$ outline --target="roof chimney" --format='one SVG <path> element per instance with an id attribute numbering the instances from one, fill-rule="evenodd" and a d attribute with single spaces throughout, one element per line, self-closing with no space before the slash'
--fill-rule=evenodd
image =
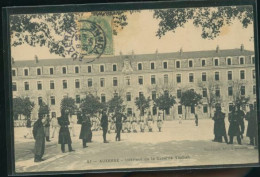
<path id="1" fill-rule="evenodd" d="M 218 44 L 216 48 L 216 53 L 219 53 L 220 49 Z"/>
<path id="2" fill-rule="evenodd" d="M 157 48 L 155 52 L 157 59 L 158 57 L 158 49 Z"/>
<path id="3" fill-rule="evenodd" d="M 14 64 L 15 62 L 13 57 L 11 57 L 11 63 Z"/>
<path id="4" fill-rule="evenodd" d="M 240 49 L 242 51 L 244 51 L 244 45 L 242 43 Z"/>
<path id="5" fill-rule="evenodd" d="M 39 61 L 38 57 L 39 56 L 35 55 L 35 63 L 38 63 Z"/>
<path id="6" fill-rule="evenodd" d="M 132 50 L 132 58 L 134 58 L 134 50 Z"/>
<path id="7" fill-rule="evenodd" d="M 180 54 L 182 57 L 183 52 L 183 48 L 181 46 L 180 50 Z"/>

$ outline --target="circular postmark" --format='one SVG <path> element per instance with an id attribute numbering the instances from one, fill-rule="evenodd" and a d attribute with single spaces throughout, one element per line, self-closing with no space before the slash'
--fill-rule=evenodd
<path id="1" fill-rule="evenodd" d="M 94 22 L 89 20 L 79 20 L 79 27 L 75 32 L 70 34 L 70 35 L 65 36 L 65 40 L 68 44 L 67 45 L 68 48 L 67 52 L 73 59 L 74 60 L 79 59 L 81 62 L 85 55 L 86 56 L 96 56 L 96 58 L 99 58 L 104 52 L 106 48 L 106 36 L 104 31 L 101 26 Z"/>

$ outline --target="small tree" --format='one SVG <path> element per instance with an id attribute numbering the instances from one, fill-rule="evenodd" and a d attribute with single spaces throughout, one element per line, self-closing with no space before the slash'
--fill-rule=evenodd
<path id="1" fill-rule="evenodd" d="M 186 120 L 187 108 L 188 107 L 193 107 L 191 106 L 195 107 L 200 104 L 201 104 L 201 102 L 202 96 L 194 91 L 194 90 L 191 89 L 191 90 L 184 91 L 181 96 L 180 100 L 180 104 L 184 106 L 185 108 L 185 118 Z"/>
<path id="2" fill-rule="evenodd" d="M 115 113 L 116 111 L 122 113 L 125 111 L 125 105 L 122 103 L 124 102 L 122 98 L 120 97 L 122 96 L 115 96 L 110 100 L 109 100 L 107 104 L 108 106 L 108 111 L 111 113 Z"/>
<path id="3" fill-rule="evenodd" d="M 156 99 L 154 101 L 155 105 L 159 110 L 163 110 L 163 120 L 164 118 L 164 111 L 168 110 L 176 103 L 175 99 L 176 98 L 168 93 L 165 93 L 161 95 Z"/>
<path id="4" fill-rule="evenodd" d="M 20 97 L 16 97 L 18 98 L 13 98 L 13 114 L 14 120 L 18 120 L 18 117 L 22 115 L 23 113 L 24 107 L 23 103 L 23 99 Z"/>
<path id="5" fill-rule="evenodd" d="M 76 107 L 75 100 L 73 98 L 69 97 L 64 97 L 61 101 L 60 110 L 64 110 L 64 109 L 68 110 L 70 115 L 74 114 L 77 109 L 78 111 L 77 105 Z"/>
<path id="6" fill-rule="evenodd" d="M 99 100 L 99 98 L 91 94 L 87 94 L 85 99 L 83 99 L 80 105 L 80 108 L 83 114 L 90 115 L 88 116 L 92 117 L 97 113 L 101 111 L 101 109 L 105 108 L 104 107 L 104 103 L 103 105 Z"/>
<path id="7" fill-rule="evenodd" d="M 44 102 L 43 101 L 40 105 L 38 112 L 39 114 L 44 115 L 48 115 L 50 111 L 50 109 L 48 105 Z"/>
<path id="8" fill-rule="evenodd" d="M 233 104 L 236 106 L 244 107 L 247 104 L 250 99 L 250 97 L 248 96 L 242 95 L 241 92 L 242 91 L 241 87 L 246 85 L 248 83 L 245 81 L 236 80 L 234 81 L 233 81 L 229 83 L 230 85 L 233 89 Z"/>
<path id="9" fill-rule="evenodd" d="M 221 87 L 221 83 L 219 81 L 215 81 L 214 78 L 210 77 L 209 77 L 207 81 L 207 82 L 198 81 L 198 86 L 201 90 L 206 89 L 206 100 L 209 107 L 210 118 L 212 118 L 212 109 L 214 108 L 215 104 L 219 103 L 219 105 L 222 101 L 221 97 L 216 96 L 216 89 L 220 88 Z"/>
<path id="10" fill-rule="evenodd" d="M 151 101 L 150 97 L 146 98 L 145 97 L 145 96 L 141 94 L 139 97 L 136 97 L 135 103 L 138 109 L 139 111 L 140 109 L 140 115 L 143 116 L 146 109 L 148 109 L 150 106 L 150 101 Z"/>

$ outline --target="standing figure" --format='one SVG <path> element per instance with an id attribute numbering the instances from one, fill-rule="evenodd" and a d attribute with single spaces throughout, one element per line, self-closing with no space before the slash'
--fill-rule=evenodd
<path id="1" fill-rule="evenodd" d="M 108 119 L 108 132 L 110 135 L 112 125 L 112 121 L 111 114 L 109 114 Z"/>
<path id="2" fill-rule="evenodd" d="M 144 132 L 145 128 L 145 124 L 144 117 L 142 116 L 140 116 L 140 131 L 143 132 Z"/>
<path id="3" fill-rule="evenodd" d="M 56 117 L 53 117 L 51 120 L 52 134 L 52 138 L 54 138 L 55 134 L 56 131 L 59 127 L 58 121 Z"/>
<path id="4" fill-rule="evenodd" d="M 196 112 L 195 115 L 195 125 L 198 126 L 198 116 Z"/>
<path id="5" fill-rule="evenodd" d="M 70 135 L 71 133 L 73 137 L 77 136 L 75 135 L 74 124 L 75 124 L 74 119 L 71 114 L 70 116 L 69 114 L 69 119 L 70 123 L 69 127 Z"/>
<path id="6" fill-rule="evenodd" d="M 125 124 L 126 128 L 126 132 L 130 133 L 131 131 L 131 121 L 132 121 L 130 116 L 128 114 L 126 121 L 126 126 Z"/>
<path id="7" fill-rule="evenodd" d="M 224 137 L 225 142 L 228 143 L 228 140 L 226 132 L 225 123 L 224 118 L 225 120 L 225 114 L 221 111 L 221 107 L 219 104 L 217 107 L 216 105 L 216 110 L 214 114 L 213 119 L 215 123 L 214 124 L 214 129 L 215 139 L 213 139 L 217 142 L 222 142 L 222 137 Z"/>
<path id="8" fill-rule="evenodd" d="M 85 114 L 83 114 L 80 119 L 81 119 L 81 129 L 79 139 L 82 139 L 83 148 L 86 148 L 87 146 L 87 142 L 92 141 L 90 140 L 89 140 L 92 133 L 91 130 L 91 122 L 89 116 L 88 116 Z"/>
<path id="9" fill-rule="evenodd" d="M 235 136 L 237 137 L 237 141 L 241 146 L 241 140 L 240 136 L 241 136 L 240 128 L 240 124 L 241 120 L 240 121 L 238 114 L 237 116 L 237 111 L 236 111 L 234 106 L 231 107 L 231 113 L 230 111 L 228 119 L 230 123 L 229 127 L 228 134 L 230 138 L 228 145 L 229 144 L 233 144 L 233 137 Z"/>
<path id="10" fill-rule="evenodd" d="M 179 114 L 178 118 L 179 122 L 179 124 L 182 124 L 182 114 Z"/>
<path id="11" fill-rule="evenodd" d="M 134 112 L 131 123 L 133 131 L 133 133 L 137 133 L 137 120 L 135 114 Z"/>
<path id="12" fill-rule="evenodd" d="M 33 136 L 35 140 L 35 144 L 34 151 L 35 155 L 34 158 L 34 162 L 38 162 L 43 161 L 42 157 L 43 157 L 45 149 L 45 134 L 44 129 L 43 122 L 45 122 L 45 118 L 40 114 L 38 114 L 38 120 L 34 123 L 33 128 Z"/>
<path id="13" fill-rule="evenodd" d="M 245 125 L 244 121 L 245 115 L 244 111 L 241 110 L 239 105 L 237 105 L 237 113 L 238 119 L 240 123 L 240 126 L 241 130 L 240 131 L 241 135 L 240 133 L 241 139 L 243 139 L 244 129 L 245 131 Z"/>
<path id="14" fill-rule="evenodd" d="M 108 129 L 108 117 L 104 109 L 102 112 L 101 122 L 101 126 L 103 131 L 103 141 L 104 143 L 108 143 L 107 139 L 106 141 L 106 136 Z"/>
<path id="15" fill-rule="evenodd" d="M 157 122 L 157 126 L 160 133 L 161 131 L 162 125 L 163 121 L 162 123 L 161 113 L 159 113 L 158 115 Z"/>
<path id="16" fill-rule="evenodd" d="M 61 110 L 61 117 L 58 118 L 58 123 L 60 126 L 59 136 L 58 143 L 61 144 L 61 150 L 64 154 L 65 152 L 65 144 L 68 144 L 68 148 L 69 152 L 74 151 L 72 148 L 71 144 L 72 144 L 71 138 L 70 136 L 70 132 L 68 127 L 70 123 L 69 120 L 68 110 L 67 109 L 65 110 Z"/>
<path id="17" fill-rule="evenodd" d="M 122 127 L 122 123 L 126 118 L 127 117 L 123 114 L 117 111 L 116 111 L 113 117 L 114 119 L 115 117 L 116 131 L 116 141 L 120 141 L 121 139 L 120 132 L 121 134 Z"/>
<path id="18" fill-rule="evenodd" d="M 148 126 L 149 132 L 152 132 L 152 128 L 153 120 L 150 112 L 149 111 L 148 118 Z"/>
<path id="19" fill-rule="evenodd" d="M 250 141 L 250 145 L 257 146 L 257 140 L 256 140 L 258 136 L 257 135 L 257 115 L 255 110 L 254 109 L 253 103 L 249 105 L 250 111 L 248 112 L 247 113 L 245 117 L 248 122 L 247 132 L 246 136 L 249 137 Z"/>
<path id="20" fill-rule="evenodd" d="M 29 138 L 32 138 L 32 132 L 31 119 L 28 117 L 26 121 L 26 125 L 27 133 L 25 136 L 24 134 L 24 138 L 27 138 L 29 135 Z"/>
<path id="21" fill-rule="evenodd" d="M 47 143 L 48 142 L 50 142 L 50 137 L 49 139 L 50 135 L 50 117 L 48 113 L 46 120 L 45 118 L 44 126 L 44 130 Z"/>

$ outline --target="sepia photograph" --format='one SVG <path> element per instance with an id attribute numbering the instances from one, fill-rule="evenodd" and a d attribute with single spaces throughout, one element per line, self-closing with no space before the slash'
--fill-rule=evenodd
<path id="1" fill-rule="evenodd" d="M 255 49 L 254 9 L 252 5 L 231 6 L 141 9 L 105 11 L 95 11 L 39 13 L 27 13 L 10 14 L 9 19 L 11 94 L 11 108 L 9 120 L 11 121 L 12 131 L 14 170 L 15 174 L 45 172 L 136 169 L 237 165 L 259 165 L 257 105 L 257 66 L 258 60 Z"/>

